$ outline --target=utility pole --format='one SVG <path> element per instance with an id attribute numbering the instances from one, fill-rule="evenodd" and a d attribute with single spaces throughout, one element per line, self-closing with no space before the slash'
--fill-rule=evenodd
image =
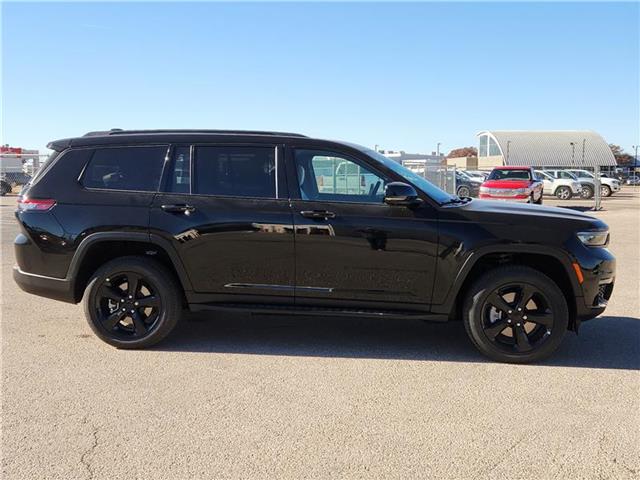
<path id="1" fill-rule="evenodd" d="M 572 158 L 571 156 L 572 161 L 572 165 L 575 165 L 575 144 L 574 142 L 570 142 L 570 144 L 572 148 Z"/>

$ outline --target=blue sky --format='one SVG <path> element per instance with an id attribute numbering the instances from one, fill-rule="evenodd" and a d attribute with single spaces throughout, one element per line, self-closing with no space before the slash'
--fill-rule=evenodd
<path id="1" fill-rule="evenodd" d="M 107 128 L 216 128 L 284 130 L 415 152 L 431 152 L 440 141 L 444 150 L 476 143 L 475 134 L 484 129 L 592 129 L 628 150 L 640 140 L 639 3 L 446 3 L 258 3 L 109 3 L 5 3 L 2 7 L 2 142 L 18 146 L 42 148 L 49 140 Z"/>

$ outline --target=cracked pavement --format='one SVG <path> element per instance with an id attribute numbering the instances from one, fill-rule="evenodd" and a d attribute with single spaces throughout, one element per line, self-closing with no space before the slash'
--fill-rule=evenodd
<path id="1" fill-rule="evenodd" d="M 24 294 L 12 283 L 15 196 L 0 199 L 2 238 L 2 479 L 30 479 L 344 478 L 525 479 L 640 479 L 640 300 L 640 189 L 632 196 L 629 189 L 605 202 L 606 211 L 595 214 L 611 225 L 611 248 L 618 258 L 618 278 L 611 303 L 604 317 L 584 325 L 579 336 L 569 333 L 557 354 L 544 364 L 520 366 L 491 363 L 475 351 L 459 323 L 439 324 L 405 321 L 236 315 L 188 315 L 168 341 L 148 351 L 117 351 L 93 337 L 80 308 Z"/>

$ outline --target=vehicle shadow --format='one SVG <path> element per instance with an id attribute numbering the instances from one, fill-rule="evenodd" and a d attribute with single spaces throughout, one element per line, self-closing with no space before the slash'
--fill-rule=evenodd
<path id="1" fill-rule="evenodd" d="M 474 347 L 467 338 L 462 322 L 430 323 L 414 320 L 367 319 L 343 317 L 310 317 L 279 315 L 223 314 L 199 314 L 187 314 L 167 340 L 153 348 L 157 350 L 211 353 L 228 353 L 270 355 L 392 359 L 467 362 L 489 362 Z M 583 324 L 578 335 L 568 332 L 559 350 L 541 365 L 573 367 L 640 370 L 640 320 L 628 317 L 603 317 Z"/>

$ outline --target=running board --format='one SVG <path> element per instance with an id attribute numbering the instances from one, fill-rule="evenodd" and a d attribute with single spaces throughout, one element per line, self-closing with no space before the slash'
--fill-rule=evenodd
<path id="1" fill-rule="evenodd" d="M 352 308 L 343 308 L 317 307 L 296 305 L 250 304 L 228 303 L 202 304 L 196 303 L 192 303 L 188 305 L 192 312 L 205 311 L 240 311 L 254 313 L 263 313 L 272 314 L 276 313 L 294 315 L 335 316 L 366 317 L 404 319 L 412 319 L 430 321 L 443 322 L 448 320 L 449 315 L 401 310 L 383 310 Z"/>

